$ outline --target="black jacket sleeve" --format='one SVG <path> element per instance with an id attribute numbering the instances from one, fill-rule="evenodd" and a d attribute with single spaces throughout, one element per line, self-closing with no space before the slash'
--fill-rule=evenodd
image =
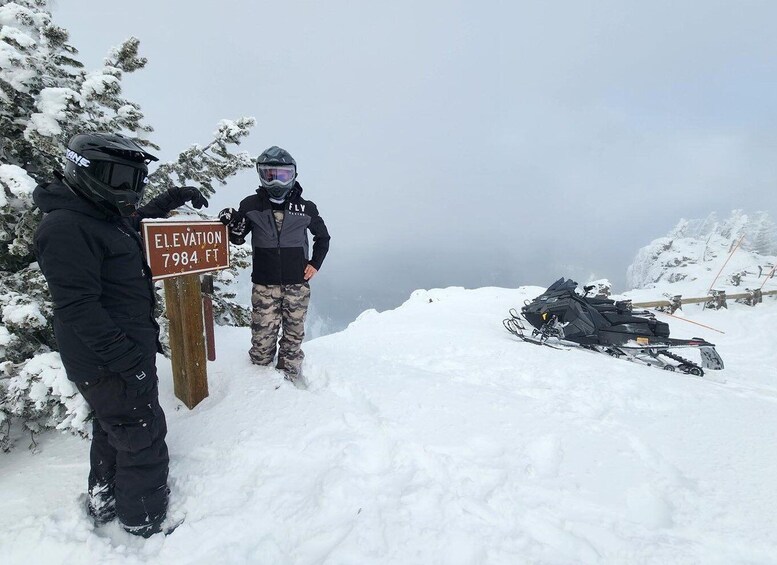
<path id="1" fill-rule="evenodd" d="M 309 262 L 315 269 L 320 270 L 322 264 L 329 250 L 330 236 L 327 228 L 323 219 L 319 214 L 317 207 L 312 202 L 308 201 L 308 205 L 312 205 L 311 216 L 311 221 L 308 227 L 313 236 L 313 248 L 311 260 Z"/>
<path id="2" fill-rule="evenodd" d="M 166 192 L 159 195 L 144 205 L 139 207 L 136 212 L 126 219 L 134 229 L 139 232 L 141 228 L 141 223 L 143 219 L 150 218 L 162 218 L 166 217 L 170 210 L 169 206 L 172 204 L 169 200 L 169 196 Z"/>
<path id="3" fill-rule="evenodd" d="M 149 218 L 164 217 L 171 211 L 190 202 L 192 206 L 197 209 L 208 206 L 208 201 L 196 187 L 186 186 L 181 187 L 174 187 L 167 190 L 154 198 L 144 205 L 138 208 L 137 213 L 144 218 Z"/>
<path id="4" fill-rule="evenodd" d="M 70 223 L 51 223 L 38 232 L 36 244 L 39 264 L 48 284 L 57 314 L 62 323 L 102 360 L 110 371 L 122 374 L 141 363 L 144 357 L 142 350 L 115 324 L 100 302 L 101 290 L 101 274 L 103 251 L 98 243 L 91 239 L 82 230 Z"/>
<path id="5" fill-rule="evenodd" d="M 157 218 L 164 217 L 172 210 L 182 205 L 185 201 L 177 195 L 174 191 L 181 190 L 177 188 L 172 188 L 160 194 L 142 206 L 138 208 L 137 213 L 143 218 Z"/>

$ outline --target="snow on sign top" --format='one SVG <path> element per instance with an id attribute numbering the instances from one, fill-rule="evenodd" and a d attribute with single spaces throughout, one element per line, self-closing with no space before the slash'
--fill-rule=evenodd
<path id="1" fill-rule="evenodd" d="M 185 221 L 153 220 L 143 220 L 142 229 L 146 258 L 151 269 L 153 281 L 188 274 L 201 273 L 229 268 L 228 238 L 227 227 L 218 221 L 189 220 Z"/>

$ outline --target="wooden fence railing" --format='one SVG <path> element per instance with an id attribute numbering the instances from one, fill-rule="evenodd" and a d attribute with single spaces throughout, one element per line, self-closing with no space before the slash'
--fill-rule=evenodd
<path id="1" fill-rule="evenodd" d="M 671 300 L 662 300 L 633 303 L 632 307 L 649 308 L 654 308 L 663 307 L 670 308 L 674 307 L 678 304 L 693 304 L 714 302 L 717 298 L 714 290 L 712 295 L 706 297 L 696 298 L 679 298 Z M 724 301 L 729 299 L 738 300 L 744 300 L 753 299 L 754 292 L 745 292 L 747 293 L 729 294 L 723 294 Z M 760 296 L 777 295 L 777 290 L 762 291 Z"/>

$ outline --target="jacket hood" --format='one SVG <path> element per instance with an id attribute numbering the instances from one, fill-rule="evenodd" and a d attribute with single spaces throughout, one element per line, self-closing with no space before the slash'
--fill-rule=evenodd
<path id="1" fill-rule="evenodd" d="M 107 216 L 86 200 L 75 193 L 60 180 L 56 180 L 50 183 L 42 184 L 37 186 L 33 192 L 33 201 L 44 213 L 48 213 L 58 209 L 65 209 L 81 213 L 98 218 L 105 219 Z"/>

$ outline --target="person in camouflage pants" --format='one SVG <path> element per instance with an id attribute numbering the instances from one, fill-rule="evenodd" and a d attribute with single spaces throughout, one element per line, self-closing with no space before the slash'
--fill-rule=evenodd
<path id="1" fill-rule="evenodd" d="M 283 371 L 287 379 L 299 385 L 304 385 L 301 368 L 304 356 L 301 346 L 304 336 L 304 325 L 310 297 L 310 281 L 320 268 L 328 251 L 330 236 L 314 202 L 301 198 L 302 188 L 296 180 L 296 161 L 284 150 L 274 146 L 262 153 L 256 162 L 262 186 L 256 192 L 242 201 L 238 210 L 228 208 L 219 212 L 219 219 L 228 226 L 231 242 L 241 245 L 250 232 L 253 251 L 252 344 L 248 352 L 252 362 L 258 365 L 270 365 L 278 354 L 276 368 Z M 307 234 L 308 230 L 313 236 L 312 256 L 310 252 Z"/>

